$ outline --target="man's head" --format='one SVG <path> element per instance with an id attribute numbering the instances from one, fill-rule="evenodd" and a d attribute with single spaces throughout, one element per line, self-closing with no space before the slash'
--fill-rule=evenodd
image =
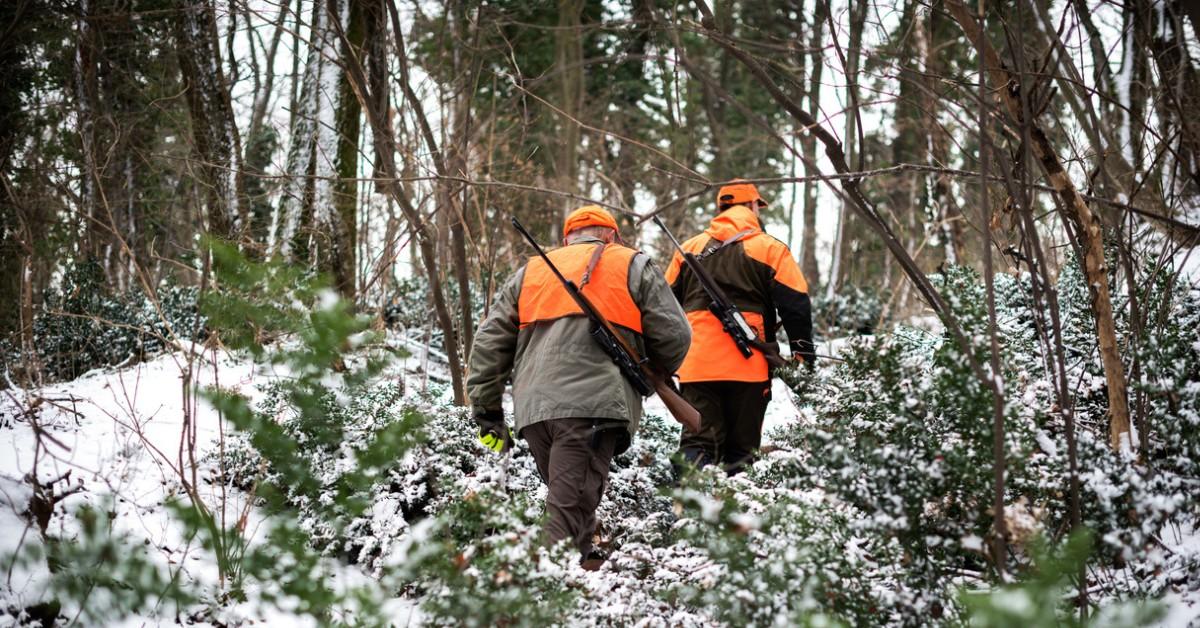
<path id="1" fill-rule="evenodd" d="M 612 215 L 604 209 L 595 205 L 588 205 L 574 210 L 567 216 L 563 226 L 564 241 L 568 244 L 585 237 L 591 237 L 609 243 L 619 240 L 618 226 Z"/>
<path id="2" fill-rule="evenodd" d="M 719 189 L 717 195 L 717 203 L 719 211 L 724 211 L 732 206 L 743 205 L 751 208 L 757 214 L 760 208 L 767 206 L 766 202 L 759 193 L 755 185 L 745 182 L 740 179 L 734 179 L 732 183 Z"/>

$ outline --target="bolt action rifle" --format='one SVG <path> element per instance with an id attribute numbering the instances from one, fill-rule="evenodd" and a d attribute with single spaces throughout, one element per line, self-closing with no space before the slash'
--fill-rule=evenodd
<path id="1" fill-rule="evenodd" d="M 772 370 L 786 366 L 786 362 L 781 356 L 777 344 L 760 340 L 755 332 L 738 309 L 728 298 L 706 269 L 701 265 L 697 256 L 684 250 L 679 242 L 657 215 L 652 219 L 666 234 L 686 265 L 695 275 L 710 299 L 709 310 L 718 320 L 727 334 L 731 337 L 740 353 L 747 359 L 753 355 L 753 349 L 760 350 Z"/>
<path id="2" fill-rule="evenodd" d="M 575 283 L 565 278 L 521 223 L 514 216 L 511 223 L 529 242 L 591 322 L 591 336 L 616 365 L 622 374 L 642 397 L 657 393 L 672 416 L 689 431 L 697 433 L 700 427 L 700 414 L 674 388 L 669 376 L 654 368 L 625 339 L 582 293 Z"/>

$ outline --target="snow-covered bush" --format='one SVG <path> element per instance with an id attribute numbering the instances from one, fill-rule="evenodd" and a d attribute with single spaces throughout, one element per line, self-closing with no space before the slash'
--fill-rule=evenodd
<path id="1" fill-rule="evenodd" d="M 1093 626 L 1111 628 L 1145 626 L 1161 618 L 1162 610 L 1160 605 L 1135 603 L 1111 604 L 1084 618 L 1072 609 L 1064 609 L 1062 600 L 1073 597 L 1072 592 L 1077 590 L 1071 583 L 1086 563 L 1092 539 L 1085 530 L 1070 535 L 1059 547 L 1052 547 L 1044 538 L 1038 537 L 1031 544 L 1032 564 L 1019 581 L 990 589 L 962 589 L 957 596 L 970 615 L 970 625 L 985 628 L 1017 626 L 1061 626 L 1072 627 Z"/>
<path id="2" fill-rule="evenodd" d="M 883 322 L 881 319 L 887 297 L 871 288 L 856 286 L 845 286 L 831 295 L 822 292 L 815 295 L 813 305 L 813 322 L 816 333 L 823 338 L 831 338 L 875 333 L 876 328 Z"/>
<path id="3" fill-rule="evenodd" d="M 889 614 L 877 585 L 881 582 L 878 559 L 887 555 L 887 548 L 867 548 L 847 524 L 845 509 L 826 501 L 820 492 L 779 491 L 752 481 L 771 477 L 771 470 L 756 469 L 757 477 L 728 479 L 710 473 L 697 475 L 675 495 L 682 512 L 675 534 L 683 545 L 697 548 L 705 560 L 699 568 L 664 589 L 659 595 L 697 609 L 718 622 L 727 625 L 829 625 L 847 621 L 857 624 L 882 623 Z"/>
<path id="4" fill-rule="evenodd" d="M 428 330 L 430 345 L 439 350 L 444 350 L 442 333 L 433 316 L 433 302 L 428 282 L 424 278 L 412 277 L 399 282 L 390 300 L 382 308 L 382 317 L 387 327 L 402 330 Z M 472 321 L 482 320 L 488 293 L 480 284 L 471 284 Z M 451 278 L 446 280 L 442 285 L 443 294 L 454 303 L 457 303 L 458 288 L 456 281 Z M 461 310 L 457 307 L 450 307 L 450 314 L 460 326 Z"/>
<path id="5" fill-rule="evenodd" d="M 3 557 L 10 570 L 18 564 L 23 568 L 45 562 L 49 567 L 48 600 L 35 609 L 0 609 L 0 619 L 11 619 L 14 625 L 53 625 L 63 611 L 75 614 L 71 623 L 81 622 L 86 625 L 105 625 L 113 619 L 144 611 L 154 605 L 174 613 L 194 601 L 194 595 L 156 561 L 142 542 L 128 534 L 114 530 L 112 503 L 102 503 L 95 505 L 81 505 L 70 514 L 78 533 L 71 538 L 47 537 L 44 543 L 30 542 L 22 545 L 15 555 Z"/>
<path id="6" fill-rule="evenodd" d="M 114 291 L 105 280 L 97 263 L 82 262 L 68 267 L 56 288 L 45 294 L 43 304 L 34 317 L 33 333 L 38 363 L 44 374 L 53 379 L 71 379 L 91 369 L 139 360 L 163 350 L 173 341 L 204 337 L 206 333 L 204 322 L 197 305 L 198 288 L 164 283 L 156 291 L 157 304 L 138 288 L 122 293 Z"/>
<path id="7" fill-rule="evenodd" d="M 893 538 L 903 550 L 899 580 L 906 617 L 919 616 L 956 603 L 949 592 L 952 581 L 965 576 L 988 581 L 997 564 L 990 552 L 994 523 L 992 398 L 954 338 L 900 327 L 891 335 L 851 344 L 842 363 L 819 370 L 809 377 L 790 376 L 797 401 L 810 406 L 816 415 L 815 426 L 788 426 L 775 440 L 802 443 L 809 455 L 795 457 L 778 478 L 795 488 L 819 487 L 862 514 L 850 517 L 849 526 L 879 545 Z M 1082 524 L 1096 534 L 1095 565 L 1128 566 L 1136 577 L 1106 582 L 1106 595 L 1156 596 L 1194 567 L 1186 559 L 1158 549 L 1164 528 L 1182 508 L 1191 508 L 1199 481 L 1195 464 L 1200 353 L 1195 292 L 1162 286 L 1141 295 L 1143 305 L 1172 320 L 1146 326 L 1141 341 L 1139 374 L 1131 389 L 1142 392 L 1150 445 L 1140 462 L 1108 445 L 1104 377 L 1097 355 L 1086 287 L 1077 268 L 1068 264 L 1058 279 L 1064 334 L 1069 344 L 1068 379 L 1081 385 L 1074 391 Z M 1028 297 L 1029 277 L 996 276 L 997 319 L 1004 387 L 1005 514 L 1011 554 L 1003 560 L 1008 570 L 1027 568 L 1032 539 L 1069 530 L 1069 468 L 1064 421 L 1047 373 L 1047 359 Z M 953 267 L 937 280 L 969 343 L 980 371 L 990 372 L 985 293 L 982 281 L 970 271 Z M 1118 311 L 1118 330 L 1125 334 L 1132 328 L 1128 311 Z"/>
<path id="8" fill-rule="evenodd" d="M 542 505 L 527 492 L 509 492 L 498 485 L 485 485 L 458 498 L 426 526 L 419 525 L 397 557 L 404 558 L 387 577 L 408 579 L 420 597 L 422 610 L 433 625 L 482 626 L 508 625 L 517 626 L 561 625 L 567 622 L 576 610 L 578 592 L 572 588 L 571 568 L 577 559 L 576 550 L 565 543 L 544 547 L 540 531 Z"/>

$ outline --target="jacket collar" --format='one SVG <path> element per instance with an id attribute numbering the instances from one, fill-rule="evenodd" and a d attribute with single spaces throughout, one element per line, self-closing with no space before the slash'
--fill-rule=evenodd
<path id="1" fill-rule="evenodd" d="M 582 244 L 604 244 L 604 241 L 598 238 L 591 236 L 583 236 L 573 241 L 570 245 L 563 245 L 566 246 Z"/>
<path id="2" fill-rule="evenodd" d="M 745 205 L 736 205 L 720 213 L 711 222 L 705 233 L 718 240 L 725 241 L 740 232 L 748 231 L 761 232 L 761 226 L 753 211 Z"/>

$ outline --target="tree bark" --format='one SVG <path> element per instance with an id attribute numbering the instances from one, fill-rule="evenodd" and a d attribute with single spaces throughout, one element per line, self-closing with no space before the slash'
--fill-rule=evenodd
<path id="1" fill-rule="evenodd" d="M 220 54 L 215 12 L 209 0 L 187 0 L 175 21 L 176 43 L 182 76 L 186 86 L 186 95 L 192 122 L 192 133 L 198 160 L 195 169 L 205 190 L 205 211 L 210 233 L 229 239 L 236 237 L 238 228 L 245 223 L 244 181 L 240 164 L 240 143 Z"/>
<path id="2" fill-rule="evenodd" d="M 447 166 L 452 174 L 467 178 L 468 158 L 472 120 L 471 104 L 474 97 L 479 67 L 477 52 L 468 58 L 463 49 L 478 50 L 478 37 L 468 46 L 468 22 L 463 1 L 455 2 L 452 13 L 456 28 L 455 65 L 455 75 L 464 78 L 457 87 L 453 122 L 452 151 Z M 451 213 L 451 240 L 455 277 L 458 289 L 462 344 L 462 362 L 469 363 L 474 337 L 474 316 L 471 291 L 471 280 L 467 252 L 467 241 L 469 234 L 469 225 L 466 219 L 470 188 L 464 185 L 460 197 L 453 196 L 453 184 L 449 181 L 443 181 L 440 186 L 445 192 L 445 210 Z"/>
<path id="3" fill-rule="evenodd" d="M 1200 168 L 1195 166 L 1200 163 L 1200 116 L 1195 115 L 1200 109 L 1200 74 L 1191 58 L 1185 40 L 1183 20 L 1178 0 L 1167 3 L 1160 14 L 1165 23 L 1151 26 L 1150 47 L 1160 79 L 1160 85 L 1165 97 L 1153 99 L 1159 103 L 1159 115 L 1179 133 L 1178 149 L 1174 161 L 1180 177 L 1188 182 L 1187 195 L 1200 195 Z M 1138 0 L 1138 11 L 1151 17 L 1158 8 L 1144 0 Z"/>
<path id="4" fill-rule="evenodd" d="M 850 30 L 845 70 L 847 81 L 847 97 L 845 131 L 843 140 L 846 162 L 852 166 L 861 169 L 861 165 L 855 166 L 855 161 L 861 161 L 858 137 L 861 131 L 858 127 L 858 75 L 861 53 L 861 43 L 865 22 L 867 6 L 866 0 L 850 0 L 849 26 Z M 828 297 L 832 297 L 841 284 L 842 278 L 846 272 L 843 266 L 845 258 L 849 252 L 850 240 L 848 236 L 852 211 L 849 200 L 844 199 L 840 211 L 833 251 L 833 257 L 828 284 L 826 288 Z"/>
<path id="5" fill-rule="evenodd" d="M 97 154 L 97 137 L 96 124 L 100 106 L 97 66 L 99 54 L 96 30 L 92 23 L 91 2 L 85 0 L 79 3 L 80 13 L 77 18 L 76 51 L 74 69 L 75 93 L 82 158 L 83 163 L 80 183 L 82 204 L 81 212 L 85 217 L 85 251 L 87 256 L 98 263 L 103 259 L 109 238 L 104 226 L 108 223 L 100 176 L 100 160 Z"/>
<path id="6" fill-rule="evenodd" d="M 818 174 L 815 167 L 817 142 L 813 133 L 803 133 L 801 141 L 805 164 L 804 175 L 809 178 L 803 185 L 804 203 L 804 223 L 802 237 L 801 269 L 809 285 L 810 294 L 816 294 L 820 288 L 820 270 L 816 252 L 816 218 L 818 198 L 818 189 L 817 182 L 811 178 Z M 825 23 L 828 18 L 829 0 L 817 0 L 814 14 L 808 54 L 810 67 L 809 86 L 807 97 L 808 106 L 811 111 L 820 111 L 821 83 L 824 65 L 823 48 Z"/>
<path id="7" fill-rule="evenodd" d="M 938 77 L 943 75 L 944 68 L 939 55 L 941 43 L 937 38 L 938 22 L 942 17 L 941 11 L 930 11 L 926 24 L 925 68 L 926 96 L 925 106 L 930 144 L 928 163 L 931 167 L 944 168 L 950 165 L 950 136 L 940 121 L 939 110 L 941 99 L 937 92 Z M 954 195 L 952 177 L 947 173 L 940 173 L 933 176 L 933 199 L 940 225 L 945 263 L 966 265 L 965 218 Z"/>
<path id="8" fill-rule="evenodd" d="M 558 27 L 554 32 L 556 69 L 559 76 L 558 84 L 561 110 L 566 114 L 560 118 L 557 162 L 555 166 L 558 175 L 560 191 L 575 192 L 578 188 L 578 152 L 582 131 L 576 121 L 580 116 L 584 92 L 582 13 L 584 5 L 583 0 L 558 0 Z M 563 199 L 559 219 L 553 222 L 556 230 L 570 208 L 571 199 Z"/>
<path id="9" fill-rule="evenodd" d="M 356 297 L 356 256 L 358 189 L 357 181 L 361 107 L 355 95 L 348 72 L 340 71 L 338 78 L 338 97 L 335 117 L 337 129 L 336 170 L 337 176 L 332 189 L 333 212 L 327 216 L 330 246 L 328 262 L 336 288 L 343 298 L 353 303 Z M 369 10 L 366 6 L 368 0 L 326 0 L 330 21 L 341 19 L 342 7 L 348 5 L 340 56 L 343 64 L 362 64 L 366 52 L 367 22 Z"/>
<path id="10" fill-rule="evenodd" d="M 985 73 L 980 72 L 978 78 L 979 110 L 978 116 L 980 155 L 979 193 L 983 211 L 984 224 L 983 259 L 987 306 L 990 374 L 990 387 L 993 404 L 993 427 L 992 431 L 993 451 L 993 499 L 994 535 L 992 541 L 992 559 L 998 576 L 1003 579 L 1006 569 L 1007 547 L 1007 531 L 1004 495 L 1006 454 L 1004 443 L 1005 421 L 1005 400 L 1000 358 L 1000 349 L 997 328 L 992 228 L 993 220 L 993 208 L 989 197 L 987 181 L 990 166 L 989 115 L 987 93 L 988 88 Z M 983 48 L 985 32 L 981 28 L 977 34 L 976 45 Z M 984 0 L 980 0 L 978 13 L 981 23 L 985 20 Z"/>
<path id="11" fill-rule="evenodd" d="M 439 325 L 442 331 L 456 404 L 463 405 L 467 403 L 456 328 L 439 278 L 441 273 L 433 234 L 399 182 L 395 159 L 396 139 L 386 110 L 381 110 L 380 103 L 386 101 L 378 92 L 388 88 L 385 75 L 373 73 L 369 83 L 364 65 L 357 62 L 348 64 L 346 70 L 352 83 L 354 94 L 363 108 L 372 131 L 377 162 L 377 169 L 383 180 L 376 183 L 380 192 L 393 198 L 410 224 L 425 272 L 430 282 L 429 287 Z M 400 75 L 400 86 L 410 106 L 414 108 L 421 132 L 430 148 L 439 174 L 444 172 L 445 164 L 419 100 L 410 82 L 401 21 L 394 0 L 386 0 L 386 8 L 391 24 Z"/>
<path id="12" fill-rule="evenodd" d="M 1097 327 L 1098 342 L 1108 390 L 1109 406 L 1109 445 L 1119 450 L 1123 442 L 1133 445 L 1129 438 L 1130 424 L 1125 373 L 1118 346 L 1100 223 L 1065 172 L 1047 136 L 1036 120 L 1027 117 L 1021 102 L 1021 78 L 1008 69 L 985 36 L 979 24 L 960 0 L 946 0 L 946 7 L 969 39 L 979 46 L 979 55 L 994 90 L 1009 114 L 1020 125 L 1026 126 L 1031 142 L 1030 148 L 1056 192 L 1060 211 L 1075 225 L 1083 253 L 1082 264 L 1092 298 L 1092 311 Z"/>

